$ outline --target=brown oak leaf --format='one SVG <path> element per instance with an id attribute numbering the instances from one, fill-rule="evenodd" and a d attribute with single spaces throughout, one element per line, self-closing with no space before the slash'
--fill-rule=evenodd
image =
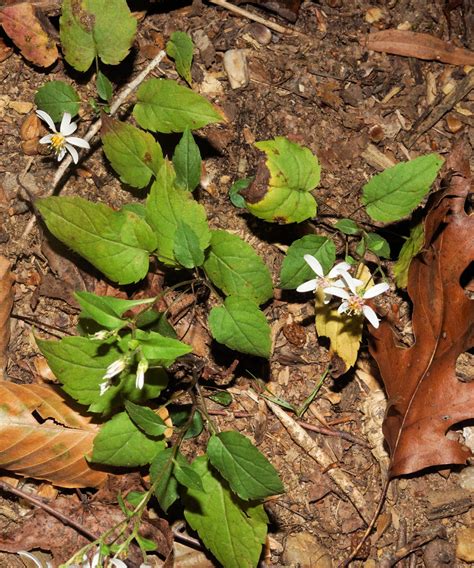
<path id="1" fill-rule="evenodd" d="M 456 377 L 456 362 L 459 355 L 471 348 L 474 342 L 474 301 L 469 299 L 465 281 L 474 259 L 474 217 L 465 212 L 466 199 L 471 188 L 468 160 L 459 147 L 448 160 L 448 187 L 432 195 L 425 222 L 425 240 L 423 249 L 412 261 L 409 272 L 408 293 L 413 303 L 412 319 L 415 342 L 409 349 L 396 345 L 396 339 L 389 323 L 384 322 L 373 333 L 370 350 L 379 367 L 388 397 L 388 405 L 383 427 L 384 435 L 390 450 L 391 462 L 390 477 L 412 473 L 428 467 L 465 463 L 470 454 L 469 449 L 457 441 L 446 436 L 447 431 L 460 422 L 474 418 L 474 381 L 464 382 Z"/>

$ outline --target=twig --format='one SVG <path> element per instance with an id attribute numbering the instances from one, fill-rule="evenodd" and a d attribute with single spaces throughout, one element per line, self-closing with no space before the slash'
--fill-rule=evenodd
<path id="1" fill-rule="evenodd" d="M 244 9 L 229 3 L 225 0 L 209 0 L 210 3 L 214 4 L 226 9 L 231 12 L 235 13 L 253 21 L 260 23 L 269 28 L 279 33 L 286 34 L 295 35 L 297 32 L 265 19 L 255 14 Z"/>
<path id="2" fill-rule="evenodd" d="M 41 500 L 30 494 L 14 487 L 8 483 L 0 480 L 0 487 L 3 491 L 8 492 L 26 500 L 38 507 L 44 510 L 62 522 L 63 524 L 68 525 L 87 538 L 92 541 L 96 541 L 97 536 L 81 525 L 72 519 L 68 517 L 59 511 L 48 505 Z"/>
<path id="3" fill-rule="evenodd" d="M 380 568 L 390 568 L 395 565 L 401 560 L 416 550 L 428 543 L 437 538 L 446 538 L 446 529 L 442 525 L 429 530 L 415 538 L 410 542 L 393 553 L 389 554 L 383 558 L 380 563 Z"/>
<path id="4" fill-rule="evenodd" d="M 323 469 L 327 469 L 327 473 L 354 506 L 364 521 L 368 524 L 371 517 L 366 500 L 362 494 L 345 472 L 336 468 L 332 468 L 333 460 L 305 431 L 302 427 L 285 412 L 282 408 L 268 400 L 264 399 L 267 405 L 287 430 L 293 440 L 315 460 Z M 247 391 L 248 396 L 256 402 L 258 398 L 256 394 L 250 391 Z"/>
<path id="5" fill-rule="evenodd" d="M 296 422 L 306 430 L 313 431 L 324 435 L 342 438 L 350 442 L 369 448 L 371 447 L 366 441 L 359 438 L 347 432 L 342 431 L 315 425 L 301 421 Z"/>

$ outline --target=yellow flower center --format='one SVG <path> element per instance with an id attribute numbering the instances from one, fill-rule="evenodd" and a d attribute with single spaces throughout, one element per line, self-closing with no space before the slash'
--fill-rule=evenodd
<path id="1" fill-rule="evenodd" d="M 348 300 L 347 301 L 348 305 L 347 310 L 346 310 L 349 315 L 357 315 L 362 313 L 362 309 L 365 304 L 364 300 L 359 296 L 355 295 L 351 295 L 350 299 Z"/>
<path id="2" fill-rule="evenodd" d="M 58 133 L 57 133 L 52 136 L 51 141 L 51 146 L 56 154 L 59 154 L 63 148 L 66 142 L 65 138 L 62 134 Z"/>

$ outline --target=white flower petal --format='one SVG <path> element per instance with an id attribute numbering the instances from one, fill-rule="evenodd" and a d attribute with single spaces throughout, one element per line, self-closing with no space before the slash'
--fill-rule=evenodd
<path id="1" fill-rule="evenodd" d="M 374 328 L 378 328 L 379 326 L 379 320 L 376 314 L 372 308 L 368 306 L 364 305 L 362 309 L 364 315 Z"/>
<path id="2" fill-rule="evenodd" d="M 347 300 L 350 298 L 350 294 L 345 290 L 341 288 L 335 286 L 331 286 L 323 289 L 324 293 L 330 295 L 338 297 Z"/>
<path id="3" fill-rule="evenodd" d="M 90 147 L 89 143 L 85 140 L 79 137 L 73 137 L 69 136 L 66 138 L 66 142 L 75 146 L 82 148 L 89 149 Z"/>
<path id="4" fill-rule="evenodd" d="M 56 133 L 57 132 L 54 121 L 52 119 L 49 114 L 41 110 L 37 110 L 36 113 L 40 118 L 46 122 L 48 126 L 52 131 Z"/>
<path id="5" fill-rule="evenodd" d="M 341 274 L 343 272 L 349 272 L 349 271 L 351 267 L 352 266 L 345 262 L 340 262 L 331 269 L 327 276 L 331 279 L 335 278 Z"/>
<path id="6" fill-rule="evenodd" d="M 75 164 L 77 164 L 79 159 L 79 156 L 77 150 L 70 144 L 66 143 L 65 147 L 69 152 L 70 153 Z"/>
<path id="7" fill-rule="evenodd" d="M 353 278 L 350 274 L 346 272 L 342 272 L 341 275 L 344 279 L 346 282 L 349 288 L 353 294 L 357 294 L 356 289 L 363 284 L 363 281 L 359 279 L 355 278 Z"/>
<path id="8" fill-rule="evenodd" d="M 40 144 L 51 144 L 52 139 L 54 135 L 52 134 L 48 134 L 41 138 L 39 141 Z"/>
<path id="9" fill-rule="evenodd" d="M 18 551 L 18 553 L 16 553 L 22 557 L 27 558 L 33 562 L 38 568 L 43 568 L 43 564 L 39 561 L 39 559 L 29 552 L 25 551 Z"/>
<path id="10" fill-rule="evenodd" d="M 348 306 L 348 302 L 342 302 L 338 308 L 338 313 L 345 313 L 347 310 Z"/>
<path id="11" fill-rule="evenodd" d="M 317 279 L 312 279 L 299 285 L 296 289 L 297 292 L 304 292 L 313 291 L 316 289 L 317 285 Z"/>
<path id="12" fill-rule="evenodd" d="M 65 137 L 69 136 L 74 133 L 77 129 L 77 123 L 75 122 L 70 122 L 70 124 L 66 127 L 68 128 L 61 129 L 61 135 L 62 133 Z"/>
<path id="13" fill-rule="evenodd" d="M 66 153 L 66 148 L 62 148 L 58 154 L 57 157 L 57 161 L 61 161 L 64 157 Z"/>
<path id="14" fill-rule="evenodd" d="M 364 299 L 368 299 L 373 298 L 387 291 L 390 287 L 388 283 L 379 283 L 366 290 L 363 296 Z"/>
<path id="15" fill-rule="evenodd" d="M 314 256 L 306 254 L 305 256 L 304 254 L 304 259 L 311 268 L 316 274 L 318 277 L 323 278 L 324 277 L 324 273 L 321 265 L 317 259 Z"/>
<path id="16" fill-rule="evenodd" d="M 110 564 L 116 568 L 127 568 L 127 565 L 122 561 L 118 559 L 111 559 L 109 562 Z"/>
<path id="17" fill-rule="evenodd" d="M 68 131 L 71 123 L 71 114 L 68 112 L 64 112 L 60 125 L 60 133 L 66 136 L 66 131 Z"/>
<path id="18" fill-rule="evenodd" d="M 98 552 L 96 552 L 93 557 L 90 564 L 90 568 L 97 568 L 97 567 L 99 564 L 100 557 L 100 553 Z M 87 566 L 88 568 L 88 563 Z"/>

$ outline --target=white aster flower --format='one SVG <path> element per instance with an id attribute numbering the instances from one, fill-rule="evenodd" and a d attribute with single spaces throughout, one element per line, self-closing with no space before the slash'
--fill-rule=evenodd
<path id="1" fill-rule="evenodd" d="M 37 109 L 36 113 L 41 119 L 45 121 L 53 133 L 42 137 L 39 141 L 40 144 L 48 144 L 52 149 L 58 161 L 63 159 L 67 151 L 71 154 L 73 161 L 77 164 L 79 157 L 78 153 L 74 146 L 82 148 L 89 149 L 90 147 L 89 143 L 82 138 L 71 136 L 77 129 L 77 124 L 71 121 L 71 114 L 67 112 L 64 113 L 61 122 L 59 132 L 56 129 L 54 122 L 48 113 Z"/>
<path id="2" fill-rule="evenodd" d="M 350 316 L 363 314 L 366 319 L 371 323 L 373 327 L 379 328 L 379 320 L 375 312 L 370 306 L 366 305 L 366 300 L 373 298 L 387 291 L 390 286 L 386 283 L 379 283 L 365 290 L 358 291 L 364 281 L 354 278 L 347 274 L 344 274 L 343 277 L 346 281 L 349 288 L 350 292 L 345 289 L 338 287 L 332 287 L 324 291 L 343 299 L 338 309 L 338 313 L 345 313 Z"/>
<path id="3" fill-rule="evenodd" d="M 144 377 L 146 372 L 148 368 L 148 361 L 145 359 L 141 359 L 138 364 L 136 376 L 136 388 L 141 390 L 143 388 L 144 384 Z"/>
<path id="4" fill-rule="evenodd" d="M 103 396 L 106 391 L 110 388 L 111 384 L 111 380 L 109 379 L 108 379 L 103 382 L 99 384 L 100 394 L 100 396 Z"/>
<path id="5" fill-rule="evenodd" d="M 349 271 L 351 267 L 348 263 L 344 262 L 339 263 L 332 268 L 326 276 L 320 263 L 314 256 L 308 254 L 304 255 L 304 259 L 318 277 L 305 282 L 297 287 L 296 291 L 303 292 L 313 291 L 319 289 L 323 290 L 324 294 L 324 303 L 327 304 L 329 302 L 331 294 L 328 289 L 333 287 L 340 288 L 344 287 L 342 280 L 335 280 L 341 276 L 346 275 L 350 278 Z"/>

